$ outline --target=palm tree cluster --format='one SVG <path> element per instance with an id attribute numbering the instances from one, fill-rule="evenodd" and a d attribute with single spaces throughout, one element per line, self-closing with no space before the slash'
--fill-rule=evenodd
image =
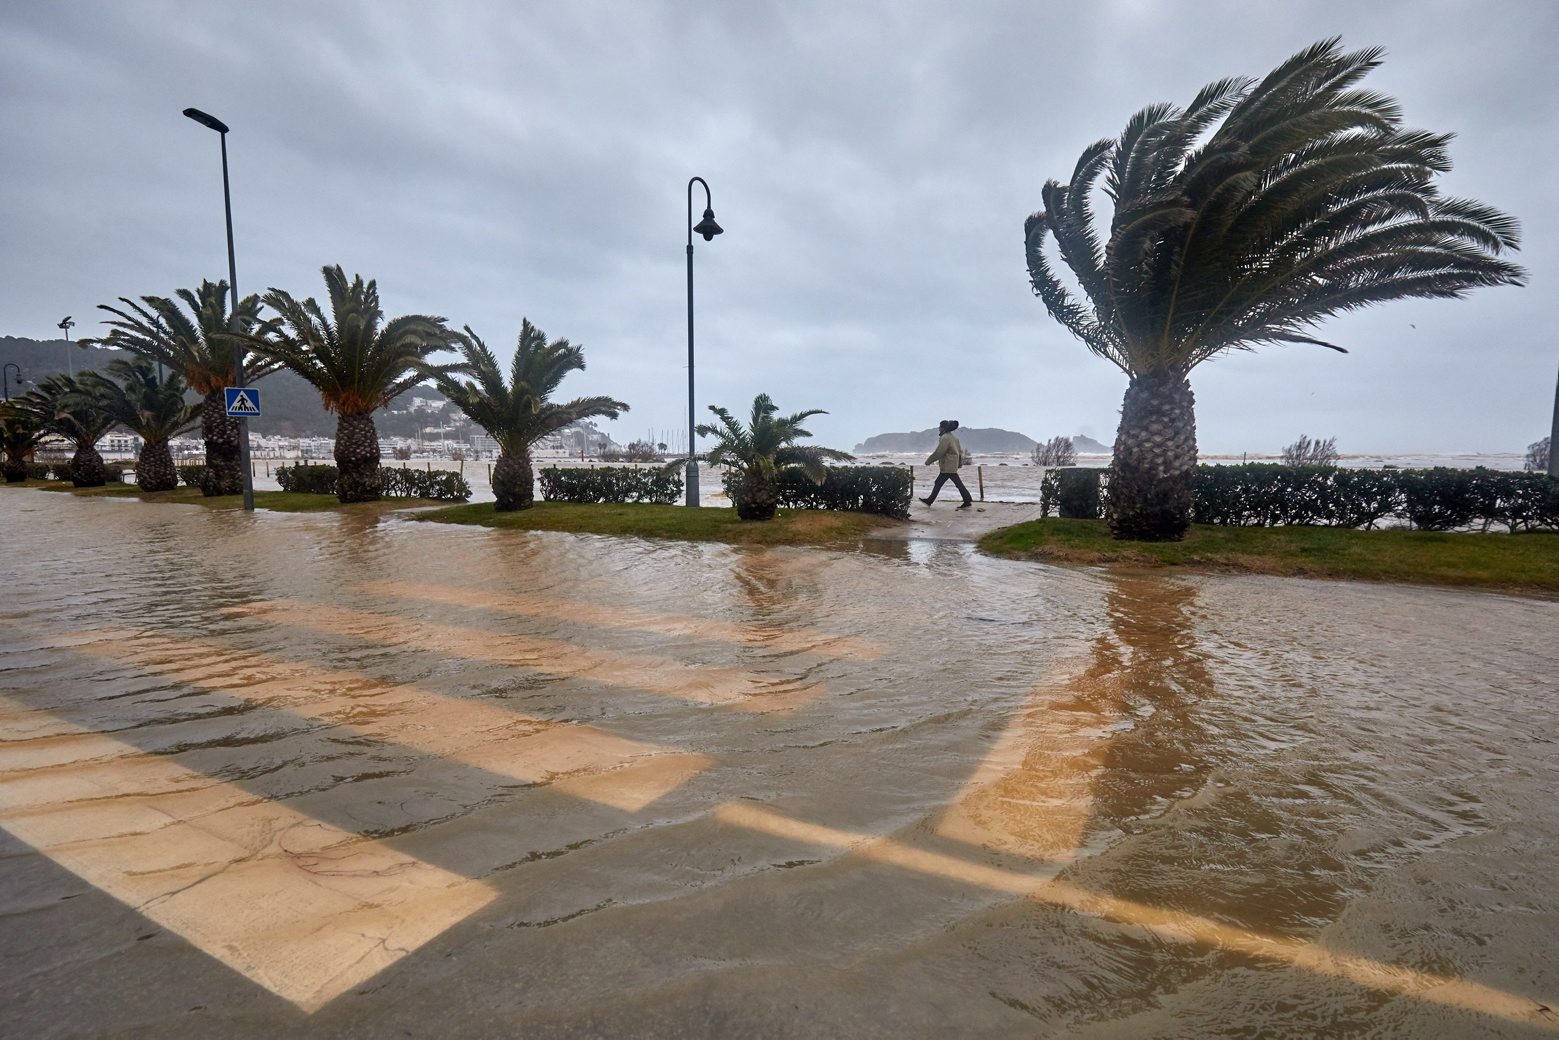
<path id="1" fill-rule="evenodd" d="M 8 483 L 26 479 L 26 461 L 50 434 L 64 438 L 74 449 L 68 472 L 77 487 L 102 486 L 106 481 L 106 468 L 96 445 L 113 427 L 121 426 L 140 436 L 144 443 L 136 467 L 137 483 L 146 490 L 161 491 L 176 487 L 178 479 L 167 442 L 192 426 L 200 406 L 186 401 L 186 386 L 180 377 L 158 378 L 150 361 L 138 358 L 110 362 L 107 376 L 91 371 L 78 376 L 55 375 L 31 391 L 0 406 L 0 442 L 6 453 L 5 478 Z"/>
<path id="2" fill-rule="evenodd" d="M 628 403 L 601 395 L 561 403 L 550 400 L 569 373 L 585 369 L 583 349 L 565 339 L 552 339 L 524 318 L 506 378 L 496 356 L 470 327 L 454 333 L 442 317 L 414 313 L 386 320 L 375 281 L 325 266 L 326 304 L 273 288 L 228 307 L 228 285 L 218 280 L 166 297 L 119 298 L 121 306 L 100 306 L 111 315 L 108 335 L 83 342 L 128 350 L 135 359 L 110 363 L 108 377 L 88 373 L 78 379 L 56 376 L 0 413 L 0 444 L 5 445 L 7 480 L 25 479 L 25 460 L 48 434 L 60 434 L 77 448 L 72 470 L 78 483 L 104 483 L 96 442 L 116 424 L 131 429 L 145 440 L 136 475 L 143 490 L 172 490 L 178 481 L 167 442 L 200 420 L 207 456 L 200 487 L 205 495 L 228 495 L 242 490 L 238 422 L 226 415 L 223 389 L 231 383 L 238 356 L 247 351 L 246 373 L 251 382 L 286 367 L 317 388 L 323 409 L 336 414 L 337 499 L 346 503 L 381 498 L 380 451 L 373 413 L 413 386 L 430 381 L 501 446 L 492 481 L 498 512 L 528 508 L 534 504 L 533 446 L 539 440 L 582 419 L 620 417 Z M 777 420 L 772 402 L 762 394 L 754 404 L 752 426 L 744 430 L 721 408 L 713 408 L 725 426 L 698 428 L 720 439 L 709 461 L 735 467 L 750 490 L 737 505 L 744 518 L 771 518 L 777 501 L 776 474 L 797 465 L 821 481 L 823 458 L 851 458 L 840 451 L 793 445 L 808 434 L 799 424 L 816 410 Z M 459 362 L 437 363 L 432 355 L 447 349 L 463 355 Z"/>
<path id="3" fill-rule="evenodd" d="M 1440 195 L 1434 178 L 1449 169 L 1448 135 L 1407 128 L 1396 100 L 1358 85 L 1381 62 L 1378 48 L 1346 53 L 1333 38 L 1300 51 L 1260 81 L 1227 78 L 1204 87 L 1185 109 L 1162 103 L 1139 110 L 1118 138 L 1098 141 L 1083 151 L 1067 184 L 1049 180 L 1041 192 L 1043 208 L 1026 219 L 1025 240 L 1031 285 L 1053 319 L 1128 377 L 1111 476 L 1109 523 L 1116 537 L 1150 540 L 1180 539 L 1189 525 L 1191 482 L 1197 457 L 1193 396 L 1188 377 L 1195 365 L 1228 352 L 1273 343 L 1337 347 L 1310 334 L 1324 318 L 1401 297 L 1459 297 L 1476 287 L 1524 283 L 1525 272 L 1499 255 L 1518 247 L 1518 222 L 1485 204 Z M 1064 284 L 1047 249 L 1052 243 L 1083 296 Z M 1093 211 L 1100 183 L 1114 213 L 1106 225 Z"/>

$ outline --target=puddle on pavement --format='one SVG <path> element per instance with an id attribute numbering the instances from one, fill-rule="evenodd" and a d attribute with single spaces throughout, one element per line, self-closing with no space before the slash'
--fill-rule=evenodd
<path id="1" fill-rule="evenodd" d="M 454 528 L 360 517 L 220 513 L 10 491 L 0 496 L 0 829 L 0 996 L 21 1035 L 318 1036 L 394 1027 L 440 1035 L 932 1036 L 1525 1036 L 1557 1031 L 1559 854 L 1553 685 L 1559 605 L 1478 594 L 1253 578 L 1137 576 L 989 560 L 956 543 L 875 543 L 861 553 L 758 549 Z"/>

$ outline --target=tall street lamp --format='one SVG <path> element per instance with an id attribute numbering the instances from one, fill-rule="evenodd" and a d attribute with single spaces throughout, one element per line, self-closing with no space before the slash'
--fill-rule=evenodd
<path id="1" fill-rule="evenodd" d="M 1556 382 L 1555 402 L 1549 446 L 1549 451 L 1547 472 L 1550 477 L 1559 478 L 1559 382 Z"/>
<path id="2" fill-rule="evenodd" d="M 9 370 L 14 369 L 17 371 L 17 383 L 20 388 L 24 381 L 21 377 L 21 370 L 19 364 L 12 362 L 0 366 L 0 386 L 3 386 L 4 401 L 9 401 L 11 397 L 9 387 Z"/>
<path id="3" fill-rule="evenodd" d="M 75 323 L 71 316 L 67 316 L 58 323 L 57 327 L 64 331 L 66 341 L 68 346 L 71 344 L 70 335 L 70 329 Z M 73 360 L 67 348 L 67 363 L 68 373 L 73 379 Z"/>
<path id="4" fill-rule="evenodd" d="M 687 507 L 699 507 L 700 501 L 697 461 L 695 449 L 694 356 L 693 234 L 700 234 L 707 243 L 723 231 L 714 218 L 709 186 L 700 176 L 689 179 L 687 190 L 687 206 L 689 231 L 686 253 L 687 259 L 688 399 L 689 417 L 688 438 L 688 458 L 685 477 Z M 692 219 L 693 186 L 695 182 L 703 186 L 706 196 L 706 204 L 701 221 L 694 227 Z"/>
<path id="5" fill-rule="evenodd" d="M 240 332 L 238 307 L 240 298 L 237 285 L 227 157 L 225 142 L 229 127 L 217 118 L 194 108 L 185 108 L 183 115 L 215 131 L 220 134 L 227 243 L 230 276 L 229 282 L 230 302 L 230 330 L 236 334 Z M 253 511 L 254 505 L 247 418 L 240 416 L 237 420 L 239 427 L 239 442 L 243 489 L 243 509 Z M 234 340 L 234 386 L 239 387 L 245 386 L 243 368 L 244 352 L 241 345 Z"/>

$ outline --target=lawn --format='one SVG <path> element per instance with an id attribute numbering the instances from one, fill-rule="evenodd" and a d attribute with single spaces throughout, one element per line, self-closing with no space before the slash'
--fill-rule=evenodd
<path id="1" fill-rule="evenodd" d="M 678 505 L 620 504 L 578 504 L 540 501 L 527 510 L 498 513 L 492 503 L 464 504 L 416 513 L 412 518 L 419 521 L 463 524 L 508 529 L 568 532 L 759 545 L 802 545 L 823 546 L 856 544 L 873 530 L 900 523 L 880 516 L 857 513 L 781 509 L 773 520 L 765 522 L 739 521 L 734 509 L 705 506 L 691 509 Z"/>
<path id="2" fill-rule="evenodd" d="M 1279 575 L 1479 587 L 1559 596 L 1559 532 L 1469 534 L 1397 530 L 1370 531 L 1319 527 L 1233 527 L 1194 525 L 1184 541 L 1161 543 L 1116 542 L 1101 520 L 1043 519 L 995 531 L 980 539 L 979 549 L 992 555 L 1070 564 L 1109 564 L 1230 571 Z"/>

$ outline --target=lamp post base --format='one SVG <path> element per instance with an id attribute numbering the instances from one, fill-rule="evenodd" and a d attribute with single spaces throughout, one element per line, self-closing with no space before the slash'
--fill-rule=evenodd
<path id="1" fill-rule="evenodd" d="M 699 474 L 696 460 L 691 459 L 687 462 L 685 471 L 686 507 L 698 507 L 700 503 Z"/>

